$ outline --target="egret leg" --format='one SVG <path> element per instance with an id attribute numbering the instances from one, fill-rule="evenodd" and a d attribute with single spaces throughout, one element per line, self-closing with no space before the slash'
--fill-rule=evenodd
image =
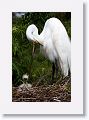
<path id="1" fill-rule="evenodd" d="M 69 68 L 68 75 L 70 77 L 71 77 L 71 73 Z"/>
<path id="2" fill-rule="evenodd" d="M 56 80 L 58 77 L 58 68 L 59 70 L 57 59 L 55 59 L 55 63 L 56 75 Z"/>
<path id="3" fill-rule="evenodd" d="M 55 71 L 55 65 L 56 64 L 52 63 L 52 83 L 54 81 L 54 77 Z"/>

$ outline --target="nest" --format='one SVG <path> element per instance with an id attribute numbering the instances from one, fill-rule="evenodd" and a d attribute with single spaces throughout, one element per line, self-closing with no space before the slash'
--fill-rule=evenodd
<path id="1" fill-rule="evenodd" d="M 15 102 L 71 102 L 71 79 L 69 78 L 65 78 L 67 79 L 64 79 L 52 85 L 46 85 L 48 86 L 43 85 L 37 86 L 32 86 L 28 84 L 24 84 L 18 87 L 13 87 L 12 90 L 12 101 Z"/>

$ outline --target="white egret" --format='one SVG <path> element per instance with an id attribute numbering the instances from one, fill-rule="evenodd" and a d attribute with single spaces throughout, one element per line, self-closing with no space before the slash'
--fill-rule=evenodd
<path id="1" fill-rule="evenodd" d="M 54 78 L 55 66 L 56 68 L 56 72 L 58 72 L 58 65 L 60 65 L 62 73 L 64 77 L 68 76 L 68 72 L 70 71 L 71 73 L 71 45 L 70 40 L 68 36 L 67 32 L 63 24 L 62 23 L 59 19 L 53 17 L 53 18 L 48 19 L 45 24 L 44 27 L 44 28 L 40 35 L 38 34 L 38 30 L 36 26 L 33 24 L 28 26 L 28 27 L 26 31 L 26 35 L 28 39 L 28 40 L 32 40 L 32 41 L 37 43 L 37 42 L 41 44 L 44 51 L 44 52 L 51 62 L 53 62 L 53 67 L 52 78 Z"/>

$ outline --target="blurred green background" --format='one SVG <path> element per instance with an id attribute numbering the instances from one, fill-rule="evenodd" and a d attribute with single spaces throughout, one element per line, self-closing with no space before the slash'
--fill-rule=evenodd
<path id="1" fill-rule="evenodd" d="M 35 50 L 34 57 L 32 54 L 32 49 L 33 45 L 32 42 L 29 42 L 26 37 L 26 30 L 29 24 L 35 24 L 37 27 L 39 31 L 39 35 L 43 29 L 45 23 L 48 18 L 54 17 L 59 18 L 64 25 L 71 40 L 71 13 L 69 12 L 34 12 L 29 13 L 13 12 L 12 15 L 12 80 L 13 86 L 17 86 L 23 83 L 22 80 L 22 75 L 26 73 L 30 75 L 29 76 L 28 83 L 35 84 L 41 79 L 40 85 L 41 84 L 46 84 L 44 85 L 50 84 L 51 76 L 51 62 L 40 53 L 40 46 L 38 45 L 35 46 Z M 60 78 L 60 73 L 59 76 Z"/>

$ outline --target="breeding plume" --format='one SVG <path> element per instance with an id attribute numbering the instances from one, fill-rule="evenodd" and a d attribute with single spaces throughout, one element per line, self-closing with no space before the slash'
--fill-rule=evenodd
<path id="1" fill-rule="evenodd" d="M 26 35 L 28 39 L 28 40 L 32 40 L 33 42 L 38 43 L 41 45 L 42 45 L 42 47 L 44 51 L 44 52 L 49 59 L 53 64 L 53 67 L 52 78 L 54 78 L 55 67 L 56 69 L 56 75 L 58 71 L 58 66 L 60 66 L 63 76 L 65 77 L 67 76 L 69 71 L 71 72 L 71 45 L 70 40 L 68 36 L 67 32 L 64 26 L 59 19 L 55 18 L 51 18 L 47 20 L 44 26 L 44 28 L 40 35 L 38 34 L 38 30 L 36 26 L 33 24 L 29 26 L 28 27 L 26 31 Z"/>

